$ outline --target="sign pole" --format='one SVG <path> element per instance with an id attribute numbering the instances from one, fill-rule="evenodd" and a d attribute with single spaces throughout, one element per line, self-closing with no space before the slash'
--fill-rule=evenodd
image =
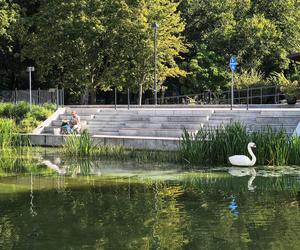
<path id="1" fill-rule="evenodd" d="M 31 88 L 32 90 L 31 76 L 31 72 L 33 71 L 29 71 L 29 93 L 30 107 L 30 111 L 32 111 L 32 95 Z"/>
<path id="2" fill-rule="evenodd" d="M 234 98 L 234 93 L 233 89 L 234 83 L 234 71 L 232 71 L 232 77 L 231 92 L 231 110 L 233 110 Z"/>
<path id="3" fill-rule="evenodd" d="M 32 84 L 31 74 L 34 70 L 35 72 L 35 68 L 31 66 L 32 67 L 27 67 L 27 72 L 29 72 L 29 99 L 30 107 L 30 111 L 32 111 L 32 92 L 31 94 Z"/>
<path id="4" fill-rule="evenodd" d="M 231 92 L 231 110 L 233 109 L 234 99 L 234 93 L 233 89 L 234 85 L 234 72 L 236 69 L 237 65 L 237 61 L 235 57 L 233 55 L 230 59 L 230 68 L 232 72 L 232 77 Z"/>

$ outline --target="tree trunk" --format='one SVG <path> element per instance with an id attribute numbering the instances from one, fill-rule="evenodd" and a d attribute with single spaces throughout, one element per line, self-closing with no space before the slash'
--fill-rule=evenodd
<path id="1" fill-rule="evenodd" d="M 87 85 L 86 86 L 84 90 L 84 92 L 81 96 L 81 105 L 87 105 L 89 100 L 89 89 Z"/>
<path id="2" fill-rule="evenodd" d="M 138 101 L 138 105 L 141 106 L 142 104 L 142 99 L 143 89 L 143 85 L 141 82 L 139 85 L 139 92 Z"/>
<path id="3" fill-rule="evenodd" d="M 159 104 L 164 104 L 165 90 L 162 86 L 161 91 L 161 103 Z"/>
<path id="4" fill-rule="evenodd" d="M 96 90 L 94 84 L 94 74 L 92 73 L 91 79 L 91 83 L 89 91 L 89 104 L 96 104 Z"/>
<path id="5" fill-rule="evenodd" d="M 96 89 L 92 87 L 90 90 L 90 104 L 96 104 Z"/>
<path id="6" fill-rule="evenodd" d="M 143 84 L 145 79 L 145 75 L 144 73 L 139 84 L 139 92 L 138 101 L 138 105 L 141 106 L 142 104 L 143 87 Z"/>

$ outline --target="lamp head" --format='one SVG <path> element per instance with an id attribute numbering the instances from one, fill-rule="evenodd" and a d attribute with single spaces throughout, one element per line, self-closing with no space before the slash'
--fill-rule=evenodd
<path id="1" fill-rule="evenodd" d="M 27 67 L 27 71 L 26 69 L 27 72 L 31 72 L 35 71 L 35 68 L 32 66 Z"/>
<path id="2" fill-rule="evenodd" d="M 159 24 L 155 23 L 153 24 L 153 28 L 159 28 Z"/>

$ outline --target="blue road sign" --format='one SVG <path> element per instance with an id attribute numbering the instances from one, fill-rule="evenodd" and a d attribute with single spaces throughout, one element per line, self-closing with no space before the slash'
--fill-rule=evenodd
<path id="1" fill-rule="evenodd" d="M 230 69 L 233 71 L 235 71 L 237 66 L 237 61 L 235 57 L 236 56 L 232 56 L 230 59 Z"/>

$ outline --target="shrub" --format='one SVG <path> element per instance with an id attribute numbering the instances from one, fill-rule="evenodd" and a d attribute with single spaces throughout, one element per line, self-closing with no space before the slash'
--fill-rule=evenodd
<path id="1" fill-rule="evenodd" d="M 21 121 L 18 127 L 18 132 L 23 133 L 28 133 L 32 131 L 33 129 L 33 128 L 37 127 L 40 122 L 30 113 L 28 113 L 25 118 Z"/>
<path id="2" fill-rule="evenodd" d="M 30 111 L 30 107 L 28 103 L 24 102 L 21 102 L 15 105 L 11 103 L 1 103 L 0 106 L 0 117 L 7 118 L 15 120 L 19 132 L 23 132 L 26 133 L 31 131 L 42 121 L 48 118 L 55 109 L 55 105 L 51 104 L 45 104 L 41 106 L 33 105 L 32 106 L 32 111 Z"/>

